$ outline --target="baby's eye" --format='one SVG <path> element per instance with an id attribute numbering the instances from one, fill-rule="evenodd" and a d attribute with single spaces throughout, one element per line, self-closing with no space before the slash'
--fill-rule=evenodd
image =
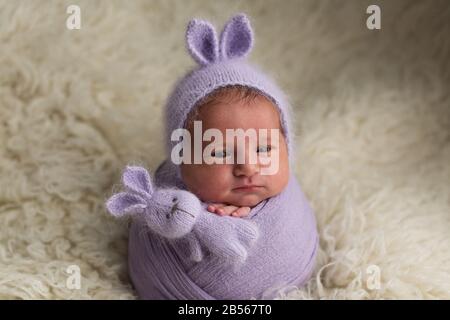
<path id="1" fill-rule="evenodd" d="M 257 152 L 259 153 L 264 152 L 270 152 L 272 148 L 269 144 L 269 146 L 261 146 L 257 148 Z"/>
<path id="2" fill-rule="evenodd" d="M 211 154 L 212 157 L 220 158 L 224 158 L 228 156 L 228 152 L 225 150 L 219 150 L 217 151 L 213 151 Z"/>
<path id="3" fill-rule="evenodd" d="M 173 203 L 177 201 L 177 198 L 175 196 L 172 200 Z"/>

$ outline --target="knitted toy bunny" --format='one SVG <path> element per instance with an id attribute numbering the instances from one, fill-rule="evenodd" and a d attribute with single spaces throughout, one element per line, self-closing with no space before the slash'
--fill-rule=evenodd
<path id="1" fill-rule="evenodd" d="M 210 253 L 232 263 L 243 263 L 247 257 L 247 250 L 254 244 L 258 237 L 258 228 L 254 223 L 246 219 L 231 217 L 222 217 L 209 213 L 202 207 L 199 199 L 193 194 L 187 191 L 173 188 L 156 188 L 153 184 L 150 176 L 145 168 L 134 166 L 127 166 L 123 172 L 122 181 L 127 190 L 113 195 L 106 203 L 107 208 L 112 215 L 116 217 L 132 216 L 144 220 L 149 229 L 160 236 L 173 240 L 182 238 L 187 241 L 191 252 L 191 258 L 195 261 L 201 261 L 203 257 L 202 247 L 207 248 Z"/>

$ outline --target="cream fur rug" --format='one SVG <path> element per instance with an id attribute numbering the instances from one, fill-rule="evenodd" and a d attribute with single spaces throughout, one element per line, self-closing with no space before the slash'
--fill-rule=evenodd
<path id="1" fill-rule="evenodd" d="M 51 1 L 2 1 L 0 8 L 0 299 L 96 299 L 135 298 L 127 277 L 127 227 L 107 217 L 103 203 L 118 187 L 120 171 L 126 163 L 143 164 L 154 170 L 163 159 L 162 106 L 175 79 L 194 64 L 184 50 L 184 27 L 191 17 L 209 18 L 219 27 L 233 14 L 242 11 L 249 14 L 256 32 L 256 42 L 251 59 L 273 75 L 291 97 L 296 113 L 298 141 L 297 173 L 318 217 L 321 245 L 316 274 L 307 287 L 288 293 L 280 298 L 343 298 L 347 299 L 382 298 L 450 298 L 450 5 L 447 1 L 304 1 Z M 367 5 L 378 3 L 382 10 L 382 30 L 370 32 L 365 26 Z M 81 5 L 82 30 L 66 30 L 66 7 L 70 4 Z M 70 265 L 80 266 L 81 288 L 67 287 Z"/>

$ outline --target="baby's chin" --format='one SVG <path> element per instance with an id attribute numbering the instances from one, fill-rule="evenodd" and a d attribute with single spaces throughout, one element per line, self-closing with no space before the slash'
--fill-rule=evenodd
<path id="1" fill-rule="evenodd" d="M 265 200 L 271 196 L 256 194 L 247 194 L 243 195 L 236 195 L 222 202 L 229 203 L 227 204 L 232 205 L 240 207 L 250 207 L 252 208 L 260 203 L 260 202 Z"/>

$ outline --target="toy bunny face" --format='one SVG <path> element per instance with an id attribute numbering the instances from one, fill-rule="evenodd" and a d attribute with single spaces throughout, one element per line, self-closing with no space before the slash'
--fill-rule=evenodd
<path id="1" fill-rule="evenodd" d="M 182 237 L 191 231 L 197 220 L 200 210 L 200 202 L 194 195 L 189 192 L 182 190 L 166 189 L 162 189 L 155 192 L 151 199 L 152 204 L 148 206 L 145 216 L 143 216 L 148 226 L 155 232 L 167 238 L 177 238 Z"/>
<path id="2" fill-rule="evenodd" d="M 124 171 L 122 179 L 127 191 L 123 192 L 114 195 L 107 201 L 106 205 L 111 214 L 116 217 L 122 217 L 128 215 L 133 215 L 144 220 L 149 229 L 167 238 L 176 238 L 184 236 L 191 231 L 197 219 L 200 212 L 201 206 L 200 202 L 195 195 L 187 191 L 174 189 L 159 189 L 155 190 L 149 174 L 145 168 L 129 166 Z"/>

